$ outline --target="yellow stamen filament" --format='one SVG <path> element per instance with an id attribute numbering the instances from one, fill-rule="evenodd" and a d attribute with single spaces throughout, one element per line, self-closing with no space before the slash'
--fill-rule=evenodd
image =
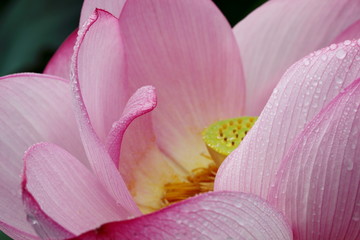
<path id="1" fill-rule="evenodd" d="M 166 206 L 182 200 L 183 200 L 201 193 L 204 193 L 209 191 L 213 191 L 215 178 L 218 168 L 215 164 L 211 164 L 206 168 L 198 168 L 193 170 L 191 175 L 187 177 L 186 181 L 180 182 L 174 182 L 168 183 L 164 185 L 164 195 L 162 199 L 163 206 Z"/>

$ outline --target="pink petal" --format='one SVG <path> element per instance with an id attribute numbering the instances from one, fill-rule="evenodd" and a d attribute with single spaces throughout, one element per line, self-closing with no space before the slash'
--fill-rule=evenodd
<path id="1" fill-rule="evenodd" d="M 296 61 L 311 52 L 331 44 L 335 37 L 356 21 L 360 19 L 360 5 L 358 0 L 347 0 L 343 1 L 335 0 L 324 0 L 320 1 L 308 0 L 297 1 L 281 0 L 276 1 L 270 1 L 257 9 L 246 18 L 235 26 L 234 30 L 242 56 L 247 87 L 246 112 L 249 115 L 258 115 L 264 107 L 274 88 L 287 68 Z"/>
<path id="2" fill-rule="evenodd" d="M 150 86 L 146 86 L 141 88 L 137 90 L 129 100 L 119 121 L 114 123 L 106 141 L 106 147 L 110 155 L 116 166 L 120 165 L 119 164 L 120 154 L 120 149 L 124 133 L 132 121 L 138 117 L 143 115 L 153 110 L 156 106 L 157 102 L 154 88 Z"/>
<path id="3" fill-rule="evenodd" d="M 54 227 L 54 223 L 58 224 L 57 229 L 62 228 L 62 231 L 77 235 L 89 230 L 97 227 L 104 223 L 111 221 L 120 220 L 128 216 L 127 210 L 118 205 L 114 200 L 107 192 L 97 178 L 74 157 L 64 150 L 55 145 L 47 143 L 40 143 L 30 148 L 24 156 L 25 163 L 22 187 L 23 191 L 23 196 L 29 221 L 34 225 L 35 229 L 43 229 L 47 234 L 51 234 L 52 230 L 50 226 Z M 52 224 L 48 224 L 50 217 L 52 220 Z M 39 213 L 39 208 L 44 213 Z M 49 216 L 44 219 L 45 215 Z"/>
<path id="4" fill-rule="evenodd" d="M 41 141 L 49 141 L 58 144 L 70 152 L 84 163 L 88 165 L 77 128 L 70 99 L 69 85 L 62 79 L 51 76 L 36 74 L 18 74 L 16 75 L 11 75 L 0 78 L 0 172 L 0 228 L 12 237 L 16 238 L 21 235 L 24 238 L 31 238 L 35 233 L 27 222 L 25 215 L 20 193 L 20 175 L 23 166 L 22 157 L 25 150 L 35 143 Z"/>
<path id="5" fill-rule="evenodd" d="M 215 187 L 222 190 L 230 190 L 254 193 L 266 198 L 271 185 L 274 185 L 275 174 L 279 167 L 284 156 L 296 137 L 314 116 L 347 86 L 360 76 L 360 42 L 353 41 L 348 44 L 333 45 L 309 55 L 292 66 L 285 74 L 276 88 L 255 125 L 241 144 L 222 165 L 217 175 Z"/>
<path id="6" fill-rule="evenodd" d="M 280 214 L 269 205 L 258 197 L 241 193 L 229 192 L 218 192 L 214 193 L 203 194 L 157 212 L 134 219 L 120 222 L 110 223 L 104 225 L 98 229 L 86 233 L 75 239 L 145 239 L 233 239 L 292 239 L 292 235 L 291 230 Z"/>
<path id="7" fill-rule="evenodd" d="M 36 233 L 29 234 L 27 230 L 27 232 L 25 232 L 17 228 L 15 228 L 3 222 L 0 222 L 0 227 L 1 231 L 13 239 L 32 240 L 38 240 L 40 239 L 38 236 L 32 235 Z M 30 228 L 29 228 L 32 232 L 34 230 Z"/>
<path id="8" fill-rule="evenodd" d="M 68 37 L 62 44 L 56 52 L 52 57 L 46 67 L 44 71 L 44 73 L 61 77 L 68 80 L 70 79 L 70 71 L 71 57 L 73 53 L 73 49 L 76 41 L 77 34 L 77 30 L 73 31 Z"/>
<path id="9" fill-rule="evenodd" d="M 206 150 L 201 139 L 201 131 L 210 124 L 217 120 L 242 115 L 245 96 L 244 92 L 245 88 L 242 76 L 240 55 L 231 29 L 225 18 L 210 0 L 193 0 L 176 1 L 170 0 L 161 1 L 149 0 L 135 0 L 126 2 L 119 19 L 126 52 L 128 60 L 128 75 L 131 80 L 130 86 L 133 90 L 144 85 L 151 84 L 157 89 L 158 101 L 157 110 L 152 114 L 157 138 L 157 142 L 169 157 L 175 159 L 188 170 L 193 167 L 194 158 L 199 158 L 200 153 Z"/>
<path id="10" fill-rule="evenodd" d="M 100 139 L 105 142 L 106 137 L 110 130 L 113 122 L 119 119 L 131 92 L 127 93 L 125 84 L 127 79 L 125 68 L 125 58 L 117 19 L 105 11 L 97 10 L 93 18 L 81 30 L 81 35 L 77 43 L 79 45 L 76 54 L 78 68 L 77 69 L 79 76 L 79 82 L 83 98 L 92 124 Z"/>
<path id="11" fill-rule="evenodd" d="M 296 140 L 284 159 L 282 166 L 278 173 L 277 183 L 270 195 L 271 202 L 291 220 L 294 235 L 296 239 L 358 239 L 360 234 L 360 141 L 360 78 L 337 97 L 318 115 L 307 126 Z"/>
<path id="12" fill-rule="evenodd" d="M 119 170 L 122 176 L 133 196 L 137 204 L 141 209 L 143 213 L 152 212 L 162 207 L 161 202 L 164 192 L 164 185 L 176 177 L 181 179 L 181 177 L 187 178 L 187 173 L 182 167 L 178 165 L 171 159 L 165 156 L 159 149 L 156 143 L 156 138 L 153 131 L 153 122 L 149 114 L 145 114 L 134 120 L 125 131 L 121 144 L 121 148 Z"/>
<path id="13" fill-rule="evenodd" d="M 360 38 L 360 20 L 358 20 L 358 21 L 354 23 L 346 29 L 339 35 L 337 36 L 333 42 L 338 43 L 338 42 L 342 42 L 346 40 L 352 39 L 356 39 Z"/>
<path id="14" fill-rule="evenodd" d="M 95 10 L 96 9 L 102 9 L 108 12 L 117 17 L 119 17 L 121 11 L 126 1 L 127 0 L 105 0 L 107 1 L 99 0 L 84 0 L 84 2 L 82 8 L 80 20 L 80 26 L 82 26 Z"/>
<path id="15" fill-rule="evenodd" d="M 93 15 L 79 32 L 77 41 L 75 45 L 71 68 L 71 81 L 75 110 L 75 115 L 77 119 L 83 144 L 92 169 L 95 174 L 104 186 L 117 202 L 119 205 L 128 210 L 129 216 L 136 216 L 141 213 L 132 198 L 126 186 L 115 165 L 107 151 L 104 144 L 97 135 L 92 125 L 83 99 L 82 90 L 80 87 L 80 77 L 82 77 L 84 72 L 90 69 L 79 69 L 79 61 L 82 57 L 80 48 L 82 43 L 83 43 L 90 26 L 94 24 L 96 27 L 100 27 L 95 24 L 97 19 L 105 18 L 109 20 L 114 19 L 109 14 L 102 11 L 95 11 L 97 12 Z M 86 82 L 82 79 L 81 84 Z M 104 31 L 108 28 L 106 25 Z M 93 85 L 93 90 L 96 89 Z M 102 39 L 106 39 L 103 36 Z"/>
<path id="16" fill-rule="evenodd" d="M 26 218 L 29 223 L 33 227 L 37 234 L 42 239 L 47 239 L 51 240 L 58 239 L 67 239 L 76 236 L 65 229 L 52 219 L 45 214 L 37 202 L 32 195 L 28 192 L 25 187 L 22 194 L 25 207 L 27 214 Z"/>

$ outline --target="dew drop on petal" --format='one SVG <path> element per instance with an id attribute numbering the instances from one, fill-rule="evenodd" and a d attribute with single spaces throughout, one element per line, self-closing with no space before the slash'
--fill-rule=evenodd
<path id="1" fill-rule="evenodd" d="M 344 59 L 345 58 L 347 53 L 342 49 L 338 50 L 336 53 L 336 57 L 339 59 Z"/>
<path id="2" fill-rule="evenodd" d="M 324 61 L 328 60 L 327 59 L 327 54 L 326 56 L 325 54 L 321 56 L 321 59 Z"/>
<path id="3" fill-rule="evenodd" d="M 307 58 L 306 58 L 303 60 L 304 64 L 304 65 L 308 66 L 310 64 L 310 60 Z"/>
<path id="4" fill-rule="evenodd" d="M 331 50 L 335 50 L 337 48 L 337 44 L 331 44 L 330 47 Z"/>
<path id="5" fill-rule="evenodd" d="M 351 41 L 349 40 L 347 40 L 344 42 L 344 46 L 345 44 L 346 46 L 351 44 Z"/>
<path id="6" fill-rule="evenodd" d="M 352 162 L 354 161 L 348 161 L 344 164 L 346 164 L 346 169 L 349 171 L 353 170 L 354 163 Z"/>
<path id="7" fill-rule="evenodd" d="M 337 77 L 336 76 L 335 81 L 337 84 L 342 84 L 343 83 L 343 79 L 339 78 L 341 77 Z"/>
<path id="8" fill-rule="evenodd" d="M 352 218 L 352 220 L 357 222 L 358 221 L 360 220 L 360 216 L 359 212 L 355 212 Z"/>

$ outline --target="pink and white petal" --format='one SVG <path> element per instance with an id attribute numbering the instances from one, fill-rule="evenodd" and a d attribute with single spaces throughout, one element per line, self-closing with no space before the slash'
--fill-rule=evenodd
<path id="1" fill-rule="evenodd" d="M 71 79 L 70 78 L 70 73 L 71 57 L 73 53 L 73 49 L 76 41 L 77 33 L 77 28 L 75 31 L 71 33 L 68 37 L 62 44 L 52 57 L 48 63 L 44 71 L 45 74 L 48 74 L 61 77 L 67 80 Z"/>
<path id="2" fill-rule="evenodd" d="M 125 58 L 118 23 L 118 19 L 107 12 L 97 9 L 93 16 L 81 30 L 76 53 L 77 63 L 77 71 L 79 75 L 79 82 L 84 101 L 93 127 L 100 138 L 104 143 L 113 123 L 119 119 L 131 92 L 128 93 L 125 85 L 127 78 L 125 70 Z"/>
<path id="3" fill-rule="evenodd" d="M 124 219 L 128 216 L 127 210 L 116 203 L 96 177 L 73 156 L 69 153 L 58 146 L 48 143 L 40 143 L 31 147 L 26 153 L 24 157 L 24 168 L 22 188 L 26 210 L 29 215 L 30 222 L 37 221 L 38 225 L 40 229 L 47 227 L 39 225 L 47 222 L 44 218 L 45 213 L 54 222 L 70 233 L 77 235 L 89 230 L 97 227 L 107 222 Z M 44 212 L 40 214 L 36 213 L 39 208 Z M 46 224 L 48 226 L 55 224 Z"/>
<path id="4" fill-rule="evenodd" d="M 47 141 L 55 143 L 61 146 L 88 165 L 77 128 L 71 103 L 71 97 L 68 84 L 65 80 L 52 76 L 36 74 L 17 74 L 7 76 L 0 78 L 0 173 L 0 223 L 1 230 L 14 237 L 21 235 L 24 231 L 24 238 L 35 234 L 31 227 L 26 221 L 23 205 L 21 200 L 20 177 L 23 165 L 22 158 L 24 152 L 32 145 L 40 141 Z M 5 230 L 1 227 L 4 226 Z"/>
<path id="5" fill-rule="evenodd" d="M 335 44 L 311 54 L 290 67 L 274 90 L 272 95 L 256 123 L 239 147 L 224 161 L 217 175 L 215 188 L 219 190 L 228 190 L 254 193 L 266 198 L 271 185 L 274 184 L 275 174 L 279 167 L 284 156 L 296 137 L 314 116 L 347 86 L 360 77 L 360 41 L 352 41 L 348 43 Z"/>
<path id="6" fill-rule="evenodd" d="M 134 219 L 118 222 L 105 224 L 98 229 L 91 231 L 80 236 L 75 239 L 139 239 L 227 239 L 256 239 L 260 240 L 273 239 L 292 239 L 292 235 L 291 230 L 283 218 L 284 217 L 263 200 L 255 196 L 241 193 L 231 192 L 217 192 L 204 194 L 198 196 L 173 205 L 160 211 Z"/>
<path id="7" fill-rule="evenodd" d="M 334 38 L 355 22 L 360 19 L 360 2 L 357 0 L 321 0 L 317 1 L 309 0 L 297 1 L 278 0 L 274 1 L 270 1 L 257 9 L 242 21 L 235 26 L 234 30 L 240 50 L 243 63 L 247 89 L 246 96 L 246 115 L 259 115 L 283 73 L 292 64 L 306 55 L 311 52 L 331 44 Z"/>
<path id="8" fill-rule="evenodd" d="M 149 0 L 135 0 L 126 2 L 119 20 L 128 61 L 128 73 L 131 89 L 136 89 L 141 86 L 151 84 L 157 89 L 158 101 L 157 109 L 152 113 L 157 140 L 160 147 L 169 157 L 174 159 L 187 169 L 194 168 L 194 162 L 198 162 L 199 166 L 203 166 L 208 163 L 208 159 L 200 157 L 201 152 L 207 152 L 201 138 L 201 131 L 216 120 L 242 115 L 245 95 L 240 55 L 231 29 L 225 18 L 211 1 L 207 0 L 194 1 L 190 0 L 180 1 L 167 0 L 163 1 Z"/>
<path id="9" fill-rule="evenodd" d="M 284 213 L 291 222 L 295 239 L 358 239 L 360 235 L 360 158 L 360 78 L 337 97 L 318 115 L 310 122 L 296 140 L 284 159 L 282 166 L 278 172 L 276 184 L 269 196 L 270 202 Z"/>
<path id="10" fill-rule="evenodd" d="M 81 12 L 80 21 L 80 25 L 78 26 L 82 26 L 86 21 L 93 13 L 96 9 L 102 9 L 108 12 L 117 17 L 119 17 L 121 11 L 126 1 L 127 0 L 109 0 L 105 1 L 101 0 L 84 0 L 84 1 Z"/>
<path id="11" fill-rule="evenodd" d="M 78 53 L 81 51 L 81 46 L 91 25 L 99 26 L 95 24 L 98 19 L 104 18 L 108 20 L 112 23 L 113 17 L 103 11 L 98 10 L 95 14 L 90 17 L 84 27 L 79 31 L 77 41 L 75 45 L 71 68 L 71 81 L 75 114 L 78 124 L 80 130 L 80 134 L 88 160 L 89 160 L 92 170 L 117 203 L 128 211 L 129 216 L 136 216 L 141 214 L 138 208 L 132 198 L 118 170 L 107 151 L 104 142 L 100 139 L 92 125 L 83 97 L 80 82 L 84 84 L 85 80 L 80 80 L 84 71 L 90 69 L 79 68 L 79 66 L 83 67 L 86 65 L 80 65 L 81 54 Z M 107 30 L 110 25 L 111 30 L 113 25 L 111 24 L 103 27 Z M 111 104 L 116 105 L 116 102 Z M 103 35 L 101 38 L 105 39 Z"/>
<path id="12" fill-rule="evenodd" d="M 132 96 L 127 103 L 120 119 L 112 125 L 112 128 L 106 140 L 106 147 L 109 154 L 117 167 L 119 165 L 120 155 L 120 150 L 123 137 L 125 131 L 134 119 L 147 113 L 151 111 L 156 107 L 157 101 L 154 87 L 150 86 L 146 86 L 137 90 Z"/>
<path id="13" fill-rule="evenodd" d="M 360 20 L 358 20 L 358 21 L 354 23 L 340 34 L 341 35 L 337 36 L 333 42 L 338 43 L 338 42 L 342 42 L 346 40 L 353 39 L 359 39 L 360 37 Z"/>

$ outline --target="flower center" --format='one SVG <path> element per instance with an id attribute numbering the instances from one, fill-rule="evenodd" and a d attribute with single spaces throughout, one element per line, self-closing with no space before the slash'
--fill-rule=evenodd
<path id="1" fill-rule="evenodd" d="M 166 183 L 164 186 L 164 192 L 161 205 L 166 206 L 193 196 L 213 190 L 216 173 L 220 165 L 223 161 L 231 152 L 237 148 L 247 133 L 255 123 L 257 117 L 241 117 L 239 118 L 230 119 L 217 122 L 211 125 L 203 131 L 202 136 L 209 152 L 210 156 L 203 155 L 213 161 L 205 168 L 199 168 L 193 169 L 190 175 L 183 181 L 177 181 Z"/>

